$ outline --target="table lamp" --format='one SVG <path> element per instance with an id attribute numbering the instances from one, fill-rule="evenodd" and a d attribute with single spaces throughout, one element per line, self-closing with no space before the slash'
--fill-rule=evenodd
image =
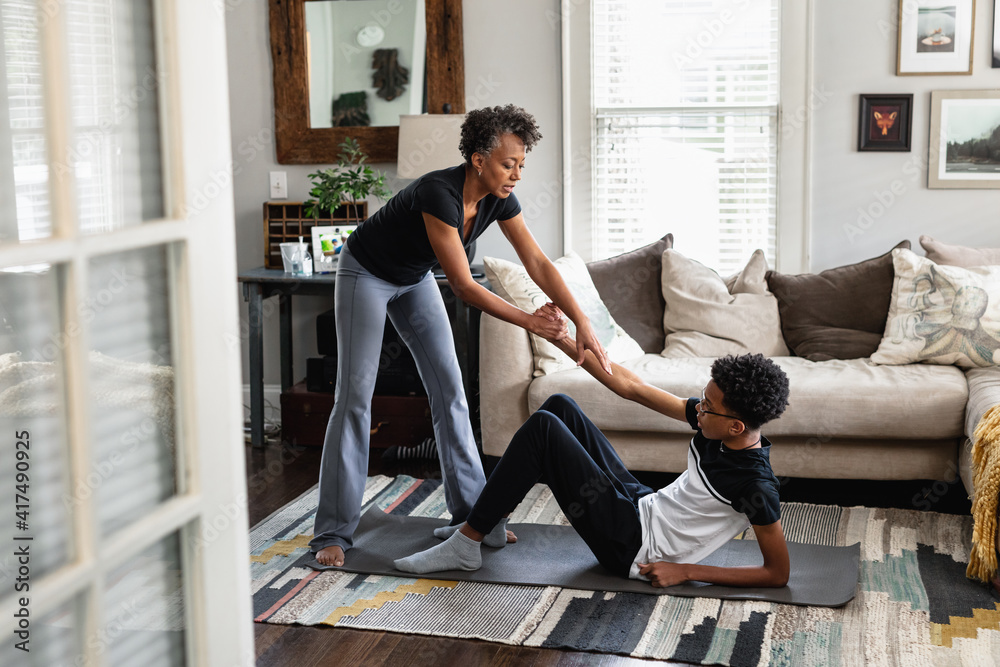
<path id="1" fill-rule="evenodd" d="M 460 130 L 465 118 L 465 114 L 423 114 L 419 115 L 400 115 L 397 172 L 397 178 L 414 179 L 431 171 L 460 165 L 465 162 L 459 150 Z"/>

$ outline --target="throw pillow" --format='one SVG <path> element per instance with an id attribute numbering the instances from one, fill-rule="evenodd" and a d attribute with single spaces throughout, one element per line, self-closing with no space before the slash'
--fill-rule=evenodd
<path id="1" fill-rule="evenodd" d="M 615 321 L 602 301 L 581 258 L 573 252 L 553 262 L 585 315 L 589 318 L 597 336 L 612 361 L 620 362 L 643 355 L 643 350 Z M 495 292 L 511 304 L 530 314 L 550 300 L 530 277 L 522 266 L 498 258 L 484 257 L 485 272 Z M 535 365 L 535 377 L 576 367 L 575 361 L 543 338 L 531 334 Z M 575 337 L 575 325 L 569 321 L 570 334 Z"/>
<path id="2" fill-rule="evenodd" d="M 1000 248 L 975 248 L 942 243 L 926 235 L 922 235 L 919 239 L 920 244 L 924 249 L 927 258 L 937 264 L 964 267 L 974 267 L 992 265 L 1000 265 Z"/>
<path id="3" fill-rule="evenodd" d="M 794 355 L 814 361 L 837 359 L 867 358 L 877 349 L 885 329 L 893 283 L 893 267 L 891 251 L 878 257 L 853 264 L 826 270 L 816 274 L 787 275 L 772 271 L 767 274 L 768 287 L 778 300 L 782 332 L 785 341 Z M 895 248 L 910 248 L 910 241 L 902 241 Z"/>
<path id="4" fill-rule="evenodd" d="M 767 264 L 762 250 L 755 251 L 746 266 L 735 279 L 732 292 L 717 272 L 669 248 L 663 254 L 662 288 L 665 301 L 663 326 L 666 333 L 664 349 L 661 354 L 666 357 L 716 357 L 728 354 L 759 353 L 769 356 L 785 356 L 789 354 L 781 334 L 777 301 L 767 290 L 765 279 Z"/>
<path id="5" fill-rule="evenodd" d="M 895 277 L 885 334 L 871 361 L 878 364 L 903 364 L 920 362 L 947 365 L 952 364 L 965 368 L 1000 365 L 1000 265 L 968 268 L 939 265 L 908 250 L 893 250 Z"/>
<path id="6" fill-rule="evenodd" d="M 668 233 L 658 241 L 633 251 L 607 259 L 588 263 L 587 268 L 597 290 L 615 321 L 633 338 L 646 353 L 659 354 L 663 348 L 664 341 L 663 320 L 664 303 L 661 287 L 661 260 L 664 250 L 673 247 L 673 235 Z"/>

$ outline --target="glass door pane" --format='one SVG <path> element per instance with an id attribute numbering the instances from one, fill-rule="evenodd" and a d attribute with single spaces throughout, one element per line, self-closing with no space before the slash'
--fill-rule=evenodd
<path id="1" fill-rule="evenodd" d="M 63 352 L 68 338 L 62 330 L 58 310 L 59 270 L 43 266 L 30 270 L 0 270 L 0 491 L 7 502 L 8 520 L 0 522 L 0 598 L 18 597 L 15 585 L 20 565 L 17 553 L 19 547 L 30 548 L 30 576 L 40 577 L 67 563 L 71 556 L 70 511 L 74 504 L 68 483 L 68 453 Z"/>
<path id="2" fill-rule="evenodd" d="M 177 667 L 185 665 L 185 604 L 182 582 L 182 573 L 178 535 L 171 535 L 129 561 L 108 575 L 104 599 L 104 628 L 109 644 L 106 664 L 110 666 Z"/>
<path id="3" fill-rule="evenodd" d="M 0 60 L 0 243 L 31 241 L 50 237 L 52 233 L 49 199 L 49 174 L 45 132 L 42 50 L 40 32 L 40 16 L 37 0 L 1 0 L 0 5 L 0 26 L 2 30 L 3 56 Z"/>
<path id="4" fill-rule="evenodd" d="M 71 110 L 74 132 L 69 151 L 58 165 L 72 170 L 76 179 L 79 224 L 82 233 L 102 233 L 164 217 L 158 100 L 161 80 L 156 61 L 152 0 L 65 0 L 71 98 Z"/>
<path id="5" fill-rule="evenodd" d="M 149 511 L 176 493 L 174 373 L 166 247 L 161 246 L 97 257 L 90 262 L 88 298 L 81 311 L 81 318 L 90 322 L 90 378 L 93 469 L 101 480 L 96 489 L 96 509 L 101 534 L 105 535 L 145 516 Z"/>

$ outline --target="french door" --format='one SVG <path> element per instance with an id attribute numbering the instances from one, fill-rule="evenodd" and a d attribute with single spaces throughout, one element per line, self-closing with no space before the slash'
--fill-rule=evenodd
<path id="1" fill-rule="evenodd" d="M 0 61 L 0 665 L 89 666 L 253 665 L 239 351 L 228 332 L 238 331 L 224 3 L 205 0 L 0 0 L 3 57 Z"/>

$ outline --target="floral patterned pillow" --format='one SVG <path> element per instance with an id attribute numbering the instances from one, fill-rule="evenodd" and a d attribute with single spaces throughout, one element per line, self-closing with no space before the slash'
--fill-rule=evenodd
<path id="1" fill-rule="evenodd" d="M 947 365 L 953 364 L 963 368 L 1000 365 L 1000 265 L 964 268 L 937 264 L 906 249 L 897 249 L 892 252 L 895 277 L 885 333 L 877 351 L 871 357 L 872 362 L 878 364 L 902 364 L 919 362 Z"/>

